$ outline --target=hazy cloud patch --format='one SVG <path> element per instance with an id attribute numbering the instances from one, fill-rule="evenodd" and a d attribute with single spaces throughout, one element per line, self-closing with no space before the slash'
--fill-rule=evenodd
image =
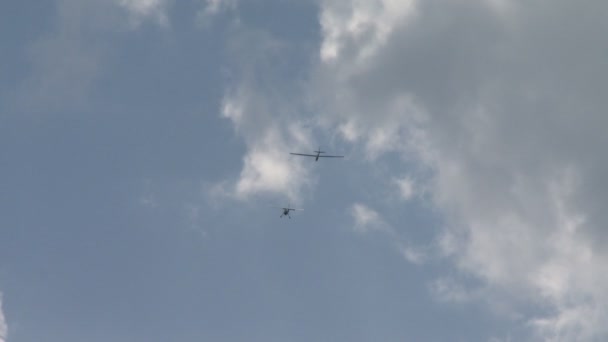
<path id="1" fill-rule="evenodd" d="M 2 295 L 0 292 L 0 342 L 5 342 L 7 341 L 8 333 L 8 327 L 2 306 Z"/>
<path id="2" fill-rule="evenodd" d="M 14 99 L 19 110 L 34 113 L 44 112 L 55 109 L 80 108 L 85 104 L 91 86 L 99 76 L 105 51 L 103 47 L 89 38 L 100 30 L 109 30 L 116 22 L 117 17 L 112 7 L 100 2 L 83 2 L 71 0 L 59 0 L 55 6 L 56 14 L 52 30 L 31 43 L 27 51 L 27 57 L 30 64 L 29 74 L 21 82 L 17 87 Z"/>
<path id="3" fill-rule="evenodd" d="M 400 196 L 403 200 L 409 200 L 418 194 L 417 193 L 416 184 L 414 180 L 411 176 L 406 176 L 399 178 L 395 178 L 393 181 L 397 188 Z"/>
<path id="4" fill-rule="evenodd" d="M 421 265 L 428 261 L 430 256 L 429 257 L 430 252 L 427 247 L 419 246 L 411 245 L 413 244 L 400 243 L 398 246 L 401 253 L 404 258 L 409 262 L 416 265 Z"/>
<path id="5" fill-rule="evenodd" d="M 361 203 L 356 203 L 352 205 L 350 212 L 354 220 L 353 228 L 355 232 L 360 233 L 367 233 L 375 231 L 388 232 L 390 231 L 390 227 L 386 223 L 378 212 L 371 208 Z"/>
<path id="6" fill-rule="evenodd" d="M 235 9 L 237 5 L 237 0 L 203 0 L 203 7 L 199 15 L 200 19 L 209 18 L 222 12 L 228 10 Z"/>
<path id="7" fill-rule="evenodd" d="M 117 35 L 127 33 L 136 28 L 145 20 L 151 18 L 164 27 L 168 25 L 167 10 L 172 0 L 115 0 L 111 1 L 93 0 L 88 1 L 68 0 L 57 0 L 55 4 L 51 29 L 30 43 L 26 52 L 26 57 L 29 63 L 28 73 L 15 88 L 12 98 L 18 110 L 36 114 L 53 110 L 80 109 L 86 106 L 91 89 L 103 75 L 111 50 L 111 42 Z"/>
<path id="8" fill-rule="evenodd" d="M 172 0 L 116 0 L 118 4 L 127 10 L 131 17 L 131 24 L 135 27 L 139 26 L 144 21 L 149 19 L 153 20 L 162 27 L 166 27 L 170 24 L 167 12 L 168 8 L 172 2 Z"/>
<path id="9" fill-rule="evenodd" d="M 430 286 L 430 290 L 436 300 L 452 303 L 462 303 L 467 302 L 473 299 L 473 295 L 468 288 L 454 279 L 447 277 L 436 279 Z"/>

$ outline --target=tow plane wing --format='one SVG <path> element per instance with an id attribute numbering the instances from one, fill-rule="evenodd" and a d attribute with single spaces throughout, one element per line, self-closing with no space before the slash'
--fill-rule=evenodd
<path id="1" fill-rule="evenodd" d="M 317 155 L 308 154 L 294 153 L 289 153 L 292 155 L 306 156 L 313 157 L 317 157 Z"/>

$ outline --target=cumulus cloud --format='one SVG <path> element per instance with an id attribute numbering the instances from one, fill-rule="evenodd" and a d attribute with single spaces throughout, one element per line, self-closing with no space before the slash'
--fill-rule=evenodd
<path id="1" fill-rule="evenodd" d="M 259 94 L 254 85 L 246 82 L 238 86 L 236 91 L 227 95 L 224 100 L 222 116 L 232 121 L 238 134 L 243 137 L 247 146 L 247 153 L 243 159 L 243 167 L 239 178 L 225 190 L 240 199 L 246 199 L 259 194 L 283 195 L 291 201 L 299 201 L 303 190 L 312 181 L 303 160 L 292 158 L 287 147 L 291 146 L 295 149 L 310 145 L 310 139 L 306 128 L 299 122 L 284 122 L 280 115 L 274 116 L 279 121 L 275 122 L 272 113 L 282 106 L 280 100 L 271 100 L 266 94 Z"/>
<path id="2" fill-rule="evenodd" d="M 606 268 L 608 257 L 601 246 L 606 237 L 603 229 L 608 223 L 602 204 L 608 199 L 605 177 L 608 161 L 601 149 L 608 141 L 602 128 L 608 126 L 608 117 L 604 112 L 608 104 L 600 89 L 607 89 L 608 63 L 604 57 L 602 34 L 608 26 L 600 13 L 605 13 L 606 5 L 598 2 L 538 1 L 533 4 L 521 2 L 435 0 L 398 5 L 385 1 L 322 1 L 321 6 L 322 43 L 320 64 L 312 81 L 319 101 L 331 116 L 322 119 L 338 127 L 347 141 L 365 142 L 369 154 L 377 157 L 390 152 L 399 152 L 407 159 L 428 168 L 432 176 L 428 185 L 432 201 L 446 219 L 447 224 L 440 238 L 442 250 L 462 273 L 476 277 L 490 290 L 484 292 L 488 298 L 499 292 L 510 295 L 515 303 L 527 299 L 539 307 L 551 309 L 527 312 L 523 306 L 519 308 L 538 338 L 549 340 L 595 340 L 607 337 L 608 316 L 602 308 L 608 306 Z M 466 284 L 459 289 L 444 281 L 434 287 L 448 298 L 466 298 Z M 389 11 L 378 26 L 365 19 L 381 15 Z M 373 221 L 373 214 L 360 208 L 361 220 Z"/>
<path id="3" fill-rule="evenodd" d="M 426 1 L 356 0 L 321 0 L 320 9 L 321 44 L 316 52 L 318 64 L 309 69 L 308 106 L 293 100 L 290 106 L 304 112 L 312 106 L 320 114 L 311 121 L 320 128 L 336 132 L 347 142 L 363 145 L 367 159 L 376 163 L 386 155 L 398 155 L 402 161 L 428 173 L 414 184 L 401 178 L 410 171 L 396 169 L 390 179 L 397 179 L 402 196 L 408 198 L 422 188 L 446 224 L 437 240 L 440 252 L 461 274 L 476 279 L 484 289 L 471 297 L 469 285 L 442 278 L 433 286 L 438 295 L 461 303 L 470 298 L 491 302 L 510 299 L 535 338 L 547 340 L 599 340 L 607 338 L 608 300 L 604 290 L 608 285 L 608 256 L 604 249 L 608 219 L 604 205 L 608 200 L 605 177 L 608 159 L 602 149 L 608 142 L 604 129 L 608 126 L 608 100 L 602 90 L 608 87 L 608 61 L 605 57 L 606 3 L 588 0 L 575 3 L 569 1 L 431 0 Z M 300 139 L 286 128 L 290 121 L 309 128 L 302 115 L 281 113 L 281 100 L 291 91 L 267 86 L 276 81 L 258 77 L 271 69 L 259 68 L 259 62 L 272 60 L 267 54 L 251 68 L 242 68 L 238 87 L 228 90 L 223 115 L 231 120 L 248 145 L 243 170 L 233 189 L 244 197 L 261 191 L 299 193 L 288 188 L 290 174 L 307 175 L 306 167 L 293 163 L 283 164 L 281 153 L 272 148 L 282 142 L 287 145 L 310 140 L 309 132 Z M 351 209 L 357 231 L 366 232 L 382 226 L 380 213 L 358 202 Z M 247 50 L 255 62 L 260 46 L 271 52 L 278 46 L 263 41 Z M 287 78 L 279 78 L 283 87 Z"/>
<path id="4" fill-rule="evenodd" d="M 309 178 L 307 170 L 303 165 L 301 161 L 296 161 L 287 154 L 284 146 L 288 145 L 285 140 L 277 130 L 269 129 L 264 137 L 250 145 L 248 153 L 244 158 L 244 165 L 242 171 L 234 189 L 235 193 L 238 198 L 245 199 L 256 194 L 260 194 L 267 193 L 284 195 L 291 201 L 298 201 L 303 187 L 309 183 Z"/>
<path id="5" fill-rule="evenodd" d="M 283 82 L 283 72 L 289 72 L 289 66 L 279 67 L 291 48 L 264 32 L 238 29 L 229 37 L 228 54 L 233 58 L 228 67 L 233 78 L 226 90 L 221 110 L 221 116 L 231 121 L 237 134 L 244 140 L 247 151 L 243 159 L 243 166 L 238 179 L 223 182 L 219 193 L 243 200 L 249 199 L 259 195 L 267 195 L 286 198 L 293 202 L 301 202 L 306 190 L 315 182 L 315 178 L 309 173 L 310 161 L 302 158 L 295 158 L 288 153 L 291 151 L 312 149 L 312 129 L 310 123 L 298 116 L 300 89 L 290 89 L 274 82 Z M 214 193 L 218 193 L 216 186 Z"/>

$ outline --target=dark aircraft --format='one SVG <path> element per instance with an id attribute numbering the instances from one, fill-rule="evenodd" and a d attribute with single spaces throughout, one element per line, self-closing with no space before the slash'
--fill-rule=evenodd
<path id="1" fill-rule="evenodd" d="M 287 216 L 291 220 L 290 211 L 296 211 L 296 210 L 300 211 L 304 209 L 300 209 L 292 208 L 288 205 L 287 207 L 275 207 L 282 210 L 282 213 L 280 217 L 281 219 L 283 216 Z"/>
<path id="2" fill-rule="evenodd" d="M 327 153 L 323 151 L 322 152 L 319 146 L 319 150 L 313 152 L 317 154 L 311 154 L 293 153 L 289 153 L 292 155 L 305 156 L 310 157 L 314 157 L 316 162 L 317 160 L 318 162 L 319 158 L 342 158 L 345 156 L 329 155 L 320 155 L 323 153 Z"/>

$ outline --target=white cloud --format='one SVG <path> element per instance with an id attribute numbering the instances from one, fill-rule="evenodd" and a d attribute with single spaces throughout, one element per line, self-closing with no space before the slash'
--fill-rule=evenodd
<path id="1" fill-rule="evenodd" d="M 391 32 L 397 27 L 404 24 L 406 18 L 415 12 L 415 0 L 364 0 L 346 1 L 324 0 L 322 4 L 322 8 L 320 21 L 323 32 L 323 39 L 320 51 L 320 56 L 323 61 L 330 62 L 343 58 L 344 53 L 354 52 L 354 59 L 361 60 L 372 57 L 375 53 L 386 41 Z"/>
<path id="2" fill-rule="evenodd" d="M 604 290 L 608 285 L 608 256 L 603 249 L 608 219 L 602 204 L 608 200 L 605 177 L 608 161 L 602 149 L 608 142 L 603 128 L 608 126 L 605 110 L 608 102 L 598 89 L 607 89 L 608 63 L 603 56 L 603 35 L 608 25 L 601 15 L 606 5 L 596 2 L 541 1 L 531 4 L 522 2 L 429 0 L 402 7 L 379 1 L 321 2 L 323 42 L 320 50 L 321 62 L 313 77 L 313 93 L 329 117 L 322 118 L 326 127 L 337 127 L 347 141 L 365 143 L 370 160 L 394 151 L 432 172 L 431 181 L 423 186 L 447 222 L 439 244 L 461 272 L 480 281 L 488 289 L 476 297 L 491 303 L 497 295 L 510 297 L 514 303 L 533 303 L 537 307 L 529 312 L 525 304 L 517 307 L 539 338 L 547 340 L 604 340 L 608 335 L 607 297 Z M 458 301 L 469 296 L 467 285 L 440 281 L 434 288 L 441 296 Z M 361 222 L 373 222 L 378 216 L 362 207 L 359 214 Z M 572 12 L 582 14 L 586 20 L 573 20 Z M 379 15 L 387 20 L 377 20 L 377 26 L 368 19 Z M 390 16 L 381 14 L 391 8 Z"/>
<path id="3" fill-rule="evenodd" d="M 311 159 L 295 158 L 288 153 L 292 151 L 313 149 L 311 127 L 297 113 L 299 92 L 289 93 L 284 87 L 279 91 L 268 86 L 269 80 L 282 77 L 278 72 L 275 60 L 284 58 L 283 54 L 288 47 L 262 32 L 237 30 L 229 41 L 229 54 L 235 58 L 233 67 L 237 72 L 234 83 L 229 86 L 223 101 L 221 115 L 232 122 L 237 134 L 243 138 L 247 150 L 243 160 L 243 167 L 238 178 L 233 181 L 223 182 L 221 194 L 244 200 L 250 199 L 260 195 L 269 195 L 286 199 L 293 202 L 301 202 L 305 192 L 317 179 L 309 173 Z"/>
<path id="4" fill-rule="evenodd" d="M 430 289 L 435 299 L 440 301 L 454 303 L 461 303 L 466 302 L 471 300 L 474 295 L 463 285 L 459 283 L 452 278 L 446 278 L 440 278 L 436 280 L 430 285 Z"/>
<path id="5" fill-rule="evenodd" d="M 227 189 L 228 194 L 233 195 L 240 199 L 247 199 L 258 194 L 270 194 L 286 196 L 290 201 L 300 202 L 303 190 L 314 182 L 304 163 L 309 160 L 297 159 L 289 155 L 289 147 L 296 149 L 311 145 L 307 130 L 298 122 L 285 122 L 281 115 L 275 115 L 277 122 L 271 115 L 276 109 L 271 107 L 280 106 L 278 102 L 269 103 L 267 97 L 259 93 L 250 85 L 244 83 L 239 86 L 239 90 L 227 96 L 224 100 L 222 115 L 232 121 L 238 133 L 244 137 L 247 145 L 247 153 L 243 159 L 243 167 L 239 179 Z"/>
<path id="6" fill-rule="evenodd" d="M 421 265 L 427 262 L 431 257 L 430 246 L 417 245 L 408 240 L 405 236 L 402 235 L 383 218 L 383 214 L 365 204 L 359 203 L 354 203 L 349 210 L 351 216 L 354 222 L 352 228 L 355 233 L 363 235 L 374 232 L 381 233 L 392 242 L 400 255 L 409 262 L 415 265 Z"/>
<path id="7" fill-rule="evenodd" d="M 287 146 L 276 130 L 269 130 L 266 137 L 261 140 L 260 142 L 250 146 L 247 154 L 244 158 L 244 165 L 240 177 L 235 186 L 235 193 L 238 198 L 245 199 L 256 194 L 266 193 L 283 195 L 293 202 L 300 201 L 301 192 L 303 187 L 309 184 L 311 180 L 307 170 L 303 165 L 301 161 L 297 161 L 290 157 L 284 146 Z"/>
<path id="8" fill-rule="evenodd" d="M 399 191 L 400 197 L 405 200 L 409 200 L 416 195 L 415 181 L 409 176 L 406 176 L 401 178 L 395 178 L 393 181 Z"/>
<path id="9" fill-rule="evenodd" d="M 4 312 L 2 308 L 2 295 L 0 292 L 0 342 L 5 342 L 7 341 L 8 333 L 8 328 L 5 317 Z"/>
<path id="10" fill-rule="evenodd" d="M 356 203 L 352 205 L 350 212 L 354 220 L 354 224 L 353 228 L 356 232 L 361 233 L 366 233 L 374 231 L 387 231 L 390 229 L 381 217 L 378 212 L 363 204 L 359 203 Z"/>
<path id="11" fill-rule="evenodd" d="M 349 143 L 363 145 L 367 159 L 377 164 L 389 153 L 396 153 L 408 164 L 427 171 L 425 184 L 415 184 L 414 190 L 423 189 L 446 224 L 438 240 L 441 254 L 462 274 L 480 283 L 481 291 L 442 277 L 433 287 L 440 297 L 459 303 L 471 298 L 492 303 L 509 302 L 540 340 L 604 340 L 608 335 L 607 297 L 604 293 L 608 283 L 608 255 L 604 250 L 608 220 L 604 205 L 608 200 L 605 176 L 608 162 L 602 147 L 608 145 L 606 109 L 608 101 L 601 90 L 607 88 L 608 72 L 603 33 L 608 30 L 604 3 L 590 0 L 574 3 L 564 0 L 535 2 L 484 0 L 373 1 L 353 0 L 320 1 L 321 42 L 318 63 L 310 73 L 310 83 L 306 98 L 314 104 L 301 105 L 284 86 L 287 78 L 269 79 L 258 76 L 276 68 L 258 67 L 273 59 L 259 52 L 261 45 L 274 52 L 279 45 L 256 41 L 254 46 L 240 42 L 255 63 L 241 69 L 242 78 L 225 99 L 224 115 L 231 120 L 248 145 L 242 172 L 233 189 L 245 197 L 261 192 L 299 193 L 287 187 L 289 174 L 308 173 L 297 164 L 284 164 L 276 146 L 297 144 L 295 136 L 287 129 L 289 121 L 306 128 L 309 121 L 338 134 Z M 357 202 L 351 209 L 356 231 L 365 232 L 388 228 L 377 211 Z M 306 122 L 299 110 L 312 108 L 322 114 Z M 401 179 L 405 170 L 396 169 L 388 179 Z M 409 195 L 412 188 L 405 182 L 404 194 Z M 296 114 L 281 113 L 289 108 L 296 108 Z M 585 18 L 579 21 L 573 13 Z"/>
<path id="12" fill-rule="evenodd" d="M 173 0 L 116 0 L 118 4 L 127 10 L 131 16 L 132 24 L 136 27 L 140 25 L 144 21 L 148 19 L 155 20 L 160 26 L 165 27 L 169 25 L 169 21 L 167 13 L 168 8 L 172 1 Z"/>
<path id="13" fill-rule="evenodd" d="M 419 246 L 415 246 L 410 244 L 400 243 L 399 245 L 399 249 L 403 257 L 409 262 L 413 264 L 420 265 L 424 263 L 428 258 L 428 253 L 429 253 L 427 249 Z"/>

